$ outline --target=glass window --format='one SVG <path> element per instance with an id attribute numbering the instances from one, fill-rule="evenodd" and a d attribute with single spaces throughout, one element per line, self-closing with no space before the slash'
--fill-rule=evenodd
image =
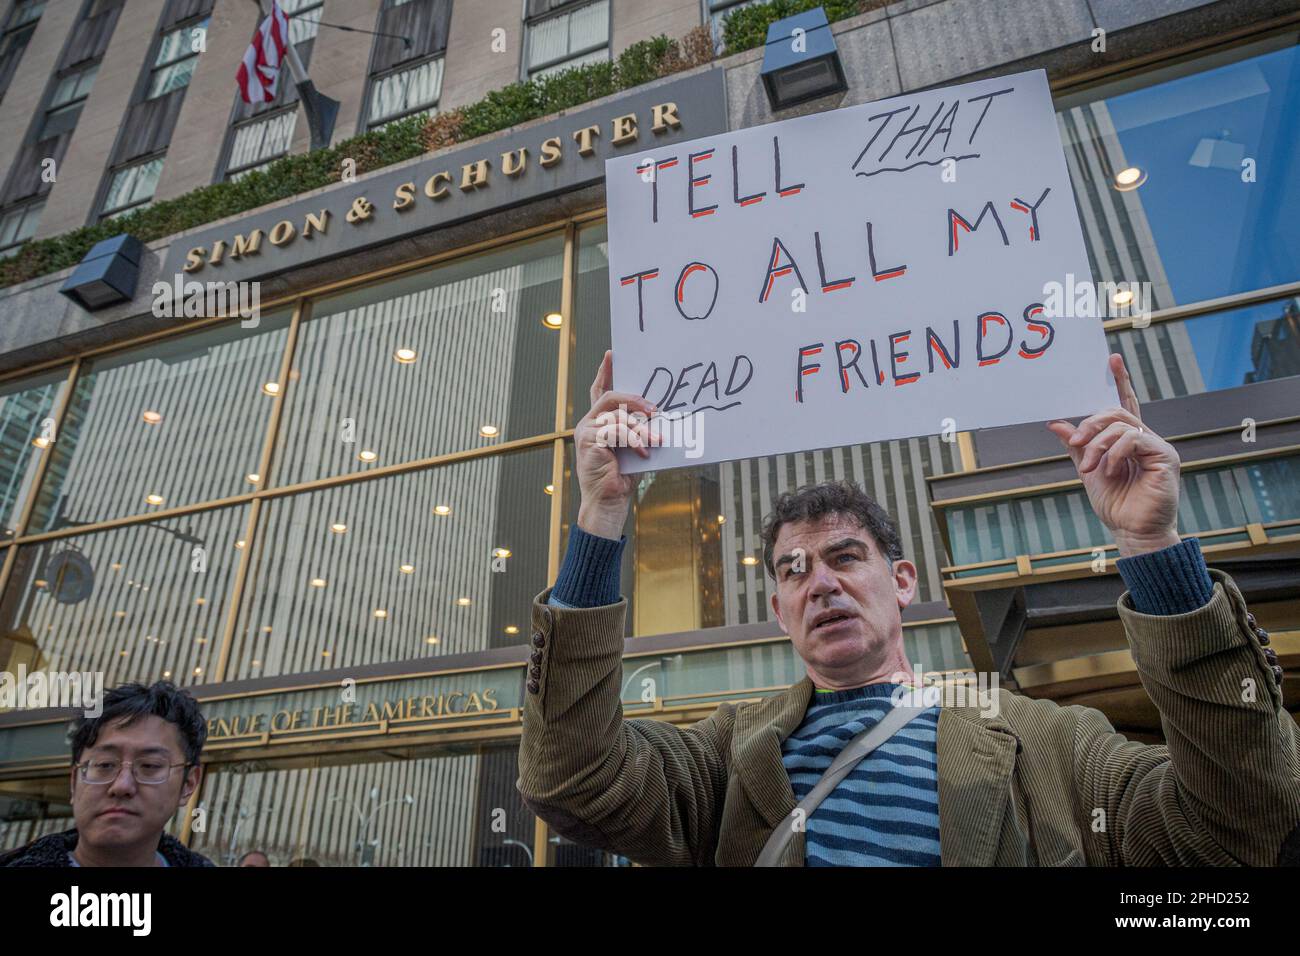
<path id="1" fill-rule="evenodd" d="M 18 547 L 15 564 L 0 605 L 0 670 L 14 670 L 102 671 L 105 688 L 136 679 L 147 683 L 166 678 L 182 685 L 205 684 L 213 679 L 248 513 L 247 507 L 231 507 L 117 527 Z"/>
<path id="2" fill-rule="evenodd" d="M 44 0 L 20 0 L 14 6 L 10 21 L 7 25 L 7 30 L 37 21 L 41 15 L 46 4 Z"/>
<path id="3" fill-rule="evenodd" d="M 1300 235 L 1292 226 L 1300 212 L 1300 135 L 1291 119 L 1300 113 L 1300 48 L 1293 33 L 1057 99 L 1063 142 L 1095 277 L 1102 281 L 1150 282 L 1154 308 L 1165 308 L 1295 281 L 1300 274 Z"/>
<path id="4" fill-rule="evenodd" d="M 710 25 L 714 39 L 716 52 L 721 53 L 725 45 L 724 40 L 724 32 L 725 20 L 735 11 L 762 1 L 763 0 L 706 0 L 708 21 Z"/>
<path id="5" fill-rule="evenodd" d="M 558 332 L 542 322 L 546 315 L 559 311 L 564 237 L 556 235 L 441 265 L 317 301 L 300 328 L 276 455 L 275 481 L 281 486 L 469 449 L 492 447 L 504 441 L 549 432 L 554 428 Z"/>
<path id="6" fill-rule="evenodd" d="M 29 495 L 37 466 L 44 452 L 56 443 L 58 436 L 55 429 L 54 415 L 66 385 L 68 373 L 67 368 L 50 371 L 36 376 L 0 383 L 0 540 L 9 540 L 14 536 L 19 518 Z"/>
<path id="7" fill-rule="evenodd" d="M 0 852 L 21 847 L 43 836 L 64 831 L 75 826 L 69 801 L 67 773 L 61 773 L 56 777 L 32 780 L 0 782 Z"/>
<path id="8" fill-rule="evenodd" d="M 288 18 L 289 32 L 289 41 L 296 46 L 306 40 L 314 38 L 317 34 L 323 8 L 323 0 L 285 0 L 279 5 Z"/>
<path id="9" fill-rule="evenodd" d="M 233 679 L 345 667 L 461 653 L 524 643 L 529 639 L 531 600 L 546 587 L 552 450 L 550 443 L 527 451 L 480 457 L 435 468 L 272 499 L 263 507 L 230 674 Z"/>
<path id="10" fill-rule="evenodd" d="M 135 207 L 141 206 L 152 200 L 166 158 L 161 156 L 150 160 L 120 169 L 113 173 L 105 199 L 103 209 L 103 215 L 108 216 L 117 215 Z"/>
<path id="11" fill-rule="evenodd" d="M 35 203 L 29 203 L 9 209 L 0 215 L 0 258 L 17 252 L 19 246 L 33 236 L 38 226 L 45 203 L 43 200 Z"/>
<path id="12" fill-rule="evenodd" d="M 210 18 L 206 18 L 201 21 L 181 27 L 164 34 L 160 42 L 149 84 L 146 99 L 152 99 L 188 86 L 200 53 L 203 49 Z"/>
<path id="13" fill-rule="evenodd" d="M 368 121 L 371 126 L 381 125 L 417 112 L 433 113 L 439 98 L 443 72 L 443 58 L 439 58 L 375 79 L 372 85 Z"/>
<path id="14" fill-rule="evenodd" d="M 529 77 L 544 75 L 591 62 L 607 60 L 609 56 L 609 0 L 599 0 L 595 3 L 526 24 L 527 57 L 526 72 Z"/>
<path id="15" fill-rule="evenodd" d="M 312 758 L 307 765 L 279 768 L 247 764 L 216 767 L 205 783 L 200 805 L 208 811 L 206 829 L 194 834 L 192 848 L 222 866 L 234 866 L 245 853 L 257 849 L 267 854 L 272 866 L 532 866 L 535 820 L 516 791 L 518 746 L 473 746 L 456 754 L 416 748 L 366 755 Z"/>
<path id="16" fill-rule="evenodd" d="M 46 113 L 38 140 L 42 140 L 58 135 L 75 127 L 81 110 L 93 84 L 99 65 L 93 65 L 85 69 L 62 78 L 57 85 Z"/>
<path id="17" fill-rule="evenodd" d="M 1232 310 L 1211 313 L 1184 320 L 1154 323 L 1144 328 L 1121 329 L 1107 333 L 1111 351 L 1123 354 L 1140 401 L 1145 402 L 1228 388 L 1300 374 L 1300 297 L 1290 297 Z"/>
<path id="18" fill-rule="evenodd" d="M 298 111 L 297 104 L 290 110 L 243 124 L 234 130 L 227 176 L 233 180 L 255 168 L 263 167 L 288 153 L 292 142 Z"/>
<path id="19" fill-rule="evenodd" d="M 223 498 L 252 490 L 248 475 L 258 472 L 273 400 L 262 387 L 278 380 L 289 319 L 288 311 L 262 315 L 256 328 L 227 325 L 94 359 L 83 364 L 38 497 L 30 529 L 51 530 Z"/>

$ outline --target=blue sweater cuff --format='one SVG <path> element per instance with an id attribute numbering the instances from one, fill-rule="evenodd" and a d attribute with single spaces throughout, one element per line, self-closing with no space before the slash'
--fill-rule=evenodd
<path id="1" fill-rule="evenodd" d="M 1117 568 L 1129 590 L 1132 605 L 1139 612 L 1152 615 L 1170 615 L 1190 612 L 1205 606 L 1213 596 L 1213 585 L 1197 539 L 1193 537 L 1159 551 L 1118 559 Z"/>
<path id="2" fill-rule="evenodd" d="M 622 537 L 617 541 L 587 533 L 575 524 L 571 531 L 564 560 L 548 601 L 553 606 L 575 608 L 595 607 L 617 603 L 620 597 L 620 564 L 626 538 Z"/>

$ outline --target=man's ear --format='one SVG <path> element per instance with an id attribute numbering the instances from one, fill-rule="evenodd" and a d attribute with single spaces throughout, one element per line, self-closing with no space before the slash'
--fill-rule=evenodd
<path id="1" fill-rule="evenodd" d="M 784 621 L 781 612 L 777 593 L 773 593 L 770 597 L 771 605 L 773 612 L 781 626 L 783 631 L 786 631 Z"/>
<path id="2" fill-rule="evenodd" d="M 187 770 L 177 806 L 184 806 L 197 788 L 202 778 L 202 765 L 197 765 Z"/>
<path id="3" fill-rule="evenodd" d="M 894 582 L 900 610 L 908 606 L 915 597 L 918 579 L 918 572 L 915 564 L 907 560 L 900 559 L 894 562 L 893 567 Z"/>

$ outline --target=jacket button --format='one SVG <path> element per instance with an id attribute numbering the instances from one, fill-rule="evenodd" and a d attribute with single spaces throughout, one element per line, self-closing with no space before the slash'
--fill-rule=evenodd
<path id="1" fill-rule="evenodd" d="M 544 647 L 546 643 L 545 635 L 540 631 L 534 631 L 531 638 L 533 646 L 540 649 Z"/>
<path id="2" fill-rule="evenodd" d="M 544 625 L 547 629 L 551 628 L 553 624 L 553 616 L 551 610 L 546 604 L 541 607 L 541 615 Z"/>
<path id="3" fill-rule="evenodd" d="M 1280 685 L 1283 683 L 1283 670 L 1280 666 L 1275 664 L 1272 668 L 1275 678 L 1276 683 Z"/>
<path id="4" fill-rule="evenodd" d="M 539 692 L 540 686 L 539 681 L 534 679 L 530 679 L 527 684 L 528 691 L 535 694 Z"/>
<path id="5" fill-rule="evenodd" d="M 1266 646 L 1270 644 L 1268 632 L 1262 628 L 1255 628 L 1255 635 L 1259 644 Z"/>
<path id="6" fill-rule="evenodd" d="M 534 664 L 530 668 L 530 677 L 535 680 L 540 679 L 541 673 L 540 665 Z"/>
<path id="7" fill-rule="evenodd" d="M 1256 620 L 1252 613 L 1248 612 L 1246 616 L 1247 623 L 1252 629 L 1256 628 L 1257 624 Z"/>
<path id="8" fill-rule="evenodd" d="M 1276 652 L 1270 648 L 1265 648 L 1264 651 L 1266 658 L 1270 665 L 1278 665 L 1278 658 Z"/>
<path id="9" fill-rule="evenodd" d="M 539 649 L 535 649 L 530 656 L 531 664 L 540 664 L 543 658 L 543 652 Z"/>

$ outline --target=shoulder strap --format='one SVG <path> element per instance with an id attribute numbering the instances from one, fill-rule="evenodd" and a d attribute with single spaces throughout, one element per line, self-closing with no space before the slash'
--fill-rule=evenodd
<path id="1" fill-rule="evenodd" d="M 754 865 L 762 867 L 775 866 L 795 832 L 795 821 L 802 821 L 805 826 L 808 819 L 820 804 L 863 758 L 889 739 L 904 726 L 930 708 L 925 707 L 895 706 L 877 723 L 851 739 L 808 794 L 782 823 L 773 830 Z"/>

